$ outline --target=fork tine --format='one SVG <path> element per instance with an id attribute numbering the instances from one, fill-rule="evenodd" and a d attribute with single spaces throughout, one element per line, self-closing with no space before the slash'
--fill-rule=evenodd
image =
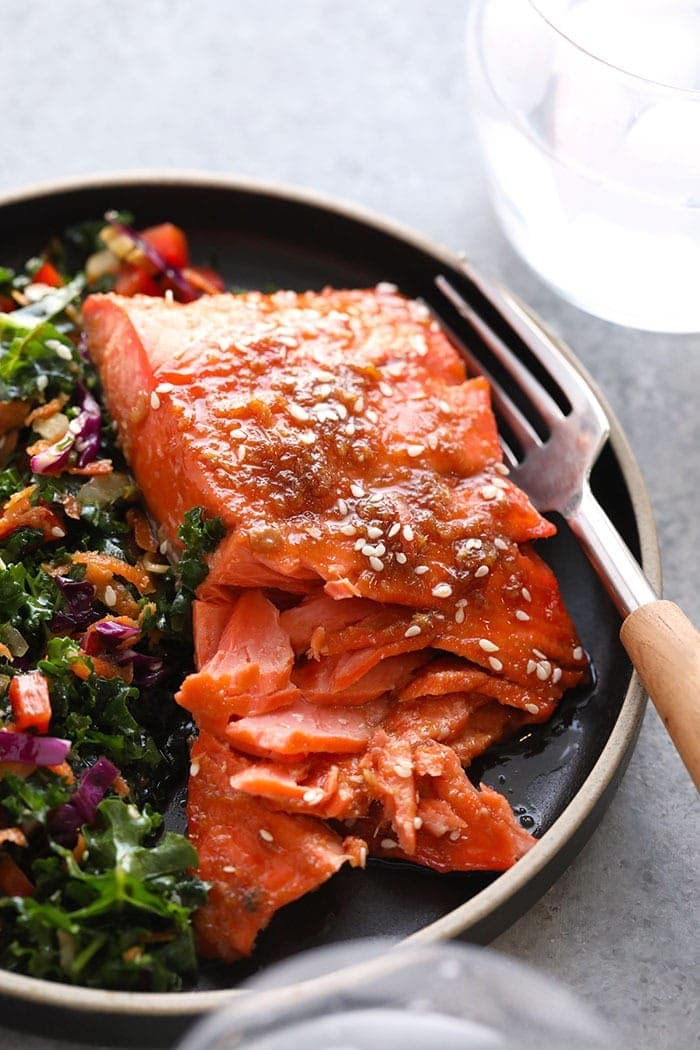
<path id="1" fill-rule="evenodd" d="M 553 340 L 547 337 L 520 304 L 495 282 L 487 281 L 466 262 L 461 262 L 461 270 L 535 356 L 565 393 L 573 408 L 592 410 L 597 414 L 601 413 L 600 406 L 586 383 L 576 370 L 572 368 Z M 603 420 L 606 426 L 608 422 L 603 415 Z"/>
<path id="2" fill-rule="evenodd" d="M 491 390 L 491 400 L 525 453 L 530 449 L 543 444 L 539 435 L 521 411 L 481 362 L 450 329 L 436 313 L 436 318 L 448 333 L 473 373 L 483 376 L 489 383 Z M 519 462 L 518 457 L 501 437 L 501 444 L 509 466 L 516 466 Z"/>
<path id="3" fill-rule="evenodd" d="M 564 418 L 564 414 L 556 403 L 529 370 L 516 356 L 477 313 L 468 304 L 443 275 L 438 275 L 434 282 L 437 287 L 462 317 L 470 324 L 488 348 L 507 370 L 530 400 L 544 421 L 551 427 Z"/>

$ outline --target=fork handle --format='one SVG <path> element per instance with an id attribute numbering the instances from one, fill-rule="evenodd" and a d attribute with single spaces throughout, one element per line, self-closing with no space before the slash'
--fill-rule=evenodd
<path id="1" fill-rule="evenodd" d="M 626 650 L 696 786 L 700 789 L 700 635 L 682 611 L 674 603 L 659 599 L 622 538 L 586 484 L 583 488 L 579 505 L 568 517 L 569 523 L 621 613 L 623 620 L 620 636 Z"/>
<path id="2" fill-rule="evenodd" d="M 620 634 L 621 640 L 696 786 L 700 790 L 700 634 L 677 605 L 667 600 L 657 600 L 634 611 L 624 620 Z"/>

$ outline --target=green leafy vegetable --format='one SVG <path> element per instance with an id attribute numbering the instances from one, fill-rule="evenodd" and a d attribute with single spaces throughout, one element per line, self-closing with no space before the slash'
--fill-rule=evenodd
<path id="1" fill-rule="evenodd" d="M 205 902 L 206 885 L 187 871 L 198 863 L 195 851 L 184 837 L 168 832 L 153 846 L 147 842 L 160 825 L 162 818 L 147 809 L 141 812 L 117 798 L 104 799 L 98 808 L 100 826 L 83 829 L 86 847 L 80 864 L 70 852 L 54 844 L 53 856 L 35 861 L 30 872 L 37 888 L 33 897 L 0 899 L 3 928 L 0 962 L 10 970 L 19 970 L 38 977 L 102 987 L 160 991 L 175 989 L 197 969 L 190 919 L 193 909 Z"/>

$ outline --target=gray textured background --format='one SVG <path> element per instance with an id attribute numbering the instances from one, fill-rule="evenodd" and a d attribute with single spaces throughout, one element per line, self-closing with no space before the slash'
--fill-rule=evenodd
<path id="1" fill-rule="evenodd" d="M 463 42 L 467 2 L 405 0 L 297 1 L 211 0 L 3 0 L 0 38 L 1 190 L 70 173 L 146 167 L 200 168 L 300 183 L 374 208 L 468 254 L 485 272 L 501 276 L 567 340 L 603 388 L 629 436 L 648 483 L 661 536 L 666 592 L 700 623 L 698 548 L 700 500 L 700 338 L 649 335 L 601 323 L 559 300 L 513 255 L 496 229 L 486 198 L 466 105 Z M 543 900 L 496 942 L 496 947 L 556 974 L 611 1019 L 629 1046 L 644 1050 L 695 1047 L 698 1033 L 697 932 L 698 809 L 695 793 L 652 710 L 621 789 L 589 846 Z M 0 1029 L 0 1050 L 20 1045 L 20 1037 Z M 21 1036 L 27 1050 L 42 1050 L 56 1043 Z"/>

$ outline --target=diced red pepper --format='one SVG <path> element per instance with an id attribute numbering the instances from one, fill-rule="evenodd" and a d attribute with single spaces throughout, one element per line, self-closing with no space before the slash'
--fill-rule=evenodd
<path id="1" fill-rule="evenodd" d="M 0 892 L 3 896 L 14 897 L 25 897 L 32 896 L 34 892 L 34 886 L 14 860 L 6 853 L 0 853 Z"/>
<path id="2" fill-rule="evenodd" d="M 186 236 L 180 228 L 171 223 L 164 223 L 157 226 L 151 227 L 141 232 L 140 236 L 148 245 L 156 250 L 170 266 L 181 268 L 188 266 L 189 262 L 189 251 Z"/>
<path id="3" fill-rule="evenodd" d="M 30 672 L 13 677 L 9 686 L 9 698 L 12 706 L 15 728 L 21 732 L 29 728 L 34 728 L 41 733 L 47 733 L 51 717 L 51 707 L 47 678 L 39 672 Z"/>
<path id="4" fill-rule="evenodd" d="M 114 291 L 118 294 L 129 297 L 139 294 L 151 296 L 161 296 L 161 291 L 153 278 L 145 269 L 137 268 L 124 264 L 120 270 L 115 282 Z"/>
<path id="5" fill-rule="evenodd" d="M 33 282 L 47 285 L 53 287 L 60 287 L 63 283 L 60 273 L 52 263 L 47 260 L 45 260 L 33 276 Z"/>

